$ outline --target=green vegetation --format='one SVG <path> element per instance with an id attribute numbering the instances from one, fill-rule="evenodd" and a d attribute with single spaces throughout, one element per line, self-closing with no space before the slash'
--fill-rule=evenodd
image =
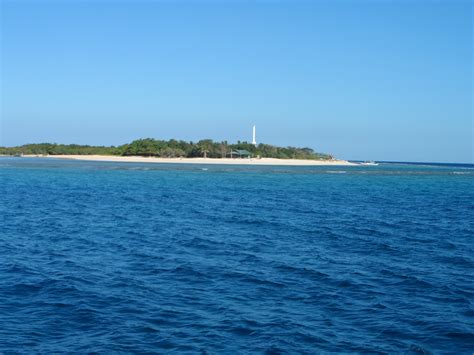
<path id="1" fill-rule="evenodd" d="M 18 154 L 31 155 L 89 155 L 98 154 L 103 155 L 120 155 L 118 148 L 112 147 L 106 147 L 82 145 L 73 144 L 69 145 L 45 143 L 39 144 L 31 144 L 15 147 L 0 147 L 0 155 L 20 155 Z"/>
<path id="2" fill-rule="evenodd" d="M 29 144 L 17 147 L 0 147 L 0 155 L 103 155 L 132 156 L 175 157 L 201 157 L 206 156 L 212 158 L 216 158 L 229 157 L 231 151 L 240 150 L 246 150 L 252 153 L 254 157 L 258 156 L 262 157 L 286 159 L 303 159 L 324 160 L 333 159 L 331 155 L 314 152 L 312 148 L 279 147 L 266 144 L 260 144 L 256 147 L 248 142 L 239 142 L 236 144 L 229 144 L 225 141 L 221 142 L 215 142 L 210 139 L 201 140 L 197 143 L 181 141 L 172 139 L 167 141 L 148 138 L 136 140 L 130 143 L 116 147 L 77 145 L 73 144 L 69 145 L 44 143 L 40 144 Z"/>

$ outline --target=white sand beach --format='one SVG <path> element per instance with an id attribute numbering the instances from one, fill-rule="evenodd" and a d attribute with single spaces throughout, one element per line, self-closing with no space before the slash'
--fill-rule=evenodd
<path id="1" fill-rule="evenodd" d="M 264 158 L 244 158 L 240 159 L 222 158 L 161 158 L 156 157 L 120 156 L 88 155 L 56 155 L 52 156 L 40 156 L 43 157 L 57 159 L 69 159 L 89 161 L 120 162 L 153 163 L 196 164 L 219 164 L 242 165 L 253 165 L 296 166 L 356 166 L 357 164 L 342 160 L 310 160 L 288 159 Z M 34 157 L 32 156 L 25 156 L 26 157 Z"/>

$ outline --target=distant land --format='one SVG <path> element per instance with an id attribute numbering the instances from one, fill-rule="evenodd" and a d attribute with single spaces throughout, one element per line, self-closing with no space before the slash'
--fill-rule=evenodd
<path id="1" fill-rule="evenodd" d="M 215 142 L 210 139 L 204 139 L 195 143 L 181 140 L 160 140 L 147 138 L 136 140 L 130 143 L 117 146 L 97 146 L 70 144 L 68 145 L 51 143 L 29 144 L 13 147 L 0 147 L 0 155 L 90 155 L 138 157 L 183 158 L 237 158 L 241 157 L 250 158 L 266 158 L 312 160 L 334 160 L 333 155 L 315 152 L 312 148 L 281 147 L 265 144 L 254 145 L 247 142 L 238 142 L 234 144 L 230 144 L 225 141 Z"/>
<path id="2" fill-rule="evenodd" d="M 0 155 L 7 156 L 40 157 L 62 159 L 84 160 L 88 161 L 150 163 L 219 164 L 260 165 L 326 166 L 333 165 L 358 165 L 347 161 L 334 159 L 331 154 L 319 153 L 310 148 L 280 147 L 267 144 L 254 144 L 246 142 L 238 142 L 234 144 L 230 144 L 225 141 L 215 142 L 210 139 L 201 140 L 195 143 L 172 139 L 167 141 L 148 138 L 136 140 L 128 144 L 117 146 L 95 146 L 71 144 L 67 145 L 51 143 L 30 144 L 14 147 L 0 147 Z"/>

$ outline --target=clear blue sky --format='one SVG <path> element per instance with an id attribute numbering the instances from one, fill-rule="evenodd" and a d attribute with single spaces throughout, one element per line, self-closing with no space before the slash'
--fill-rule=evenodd
<path id="1" fill-rule="evenodd" d="M 278 145 L 308 146 L 347 159 L 458 162 L 473 162 L 473 81 L 472 2 L 467 0 L 420 1 L 173 1 L 46 1 L 3 0 L 1 17 L 2 93 L 0 145 L 8 146 L 36 142 L 119 145 L 141 137 L 186 139 L 251 140 L 251 125 L 256 123 L 258 141 Z"/>

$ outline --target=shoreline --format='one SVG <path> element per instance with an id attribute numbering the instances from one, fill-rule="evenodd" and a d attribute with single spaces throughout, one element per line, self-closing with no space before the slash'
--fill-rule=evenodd
<path id="1" fill-rule="evenodd" d="M 77 160 L 86 161 L 111 162 L 153 163 L 196 164 L 234 165 L 265 165 L 276 166 L 280 165 L 285 166 L 357 166 L 358 164 L 343 160 L 313 160 L 291 159 L 263 158 L 182 158 L 166 158 L 150 157 L 128 156 L 116 156 L 94 155 L 50 155 L 46 156 L 38 155 L 25 155 L 22 157 L 37 157 L 55 159 Z"/>

